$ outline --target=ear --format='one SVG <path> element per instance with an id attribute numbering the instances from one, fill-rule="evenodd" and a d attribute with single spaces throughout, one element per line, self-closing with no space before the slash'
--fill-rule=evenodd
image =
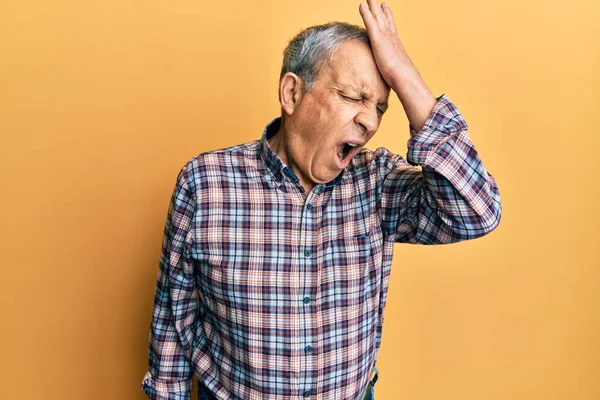
<path id="1" fill-rule="evenodd" d="M 287 72 L 282 77 L 280 81 L 279 92 L 279 99 L 282 109 L 287 115 L 291 115 L 299 103 L 303 95 L 303 83 L 300 77 L 291 72 Z"/>

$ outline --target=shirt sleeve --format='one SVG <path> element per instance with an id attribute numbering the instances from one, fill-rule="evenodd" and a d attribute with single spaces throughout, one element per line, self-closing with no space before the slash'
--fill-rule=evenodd
<path id="1" fill-rule="evenodd" d="M 179 173 L 168 209 L 156 284 L 153 313 L 149 335 L 148 358 L 148 368 L 142 382 L 142 389 L 149 399 L 158 400 L 189 400 L 191 391 L 193 372 L 191 364 L 191 356 L 197 324 L 197 294 L 192 263 L 189 254 L 193 236 L 192 223 L 196 207 L 195 197 L 186 180 L 186 166 Z"/>
<path id="2" fill-rule="evenodd" d="M 385 176 L 382 183 L 382 217 L 385 229 L 395 242 L 419 244 L 446 244 L 481 237 L 497 227 L 501 218 L 501 206 L 499 189 L 494 178 L 485 168 L 467 132 L 468 126 L 456 107 L 446 95 L 441 95 L 420 132 L 416 132 L 411 126 L 406 160 L 399 156 L 389 158 Z"/>

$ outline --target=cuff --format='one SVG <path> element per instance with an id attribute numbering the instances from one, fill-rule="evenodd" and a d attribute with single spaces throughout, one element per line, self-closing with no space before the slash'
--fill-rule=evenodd
<path id="1" fill-rule="evenodd" d="M 147 371 L 142 382 L 142 389 L 149 399 L 156 400 L 189 400 L 192 387 L 192 379 L 182 380 L 167 380 L 154 378 L 149 371 Z"/>
<path id="2" fill-rule="evenodd" d="M 450 136 L 468 130 L 468 125 L 454 104 L 447 95 L 443 94 L 437 98 L 437 102 L 428 118 L 425 122 L 422 129 L 418 132 L 409 124 L 410 132 L 410 138 L 407 143 L 408 150 L 407 157 L 407 161 L 412 165 L 421 165 L 424 161 L 424 157 L 427 153 L 427 150 L 436 145 Z"/>

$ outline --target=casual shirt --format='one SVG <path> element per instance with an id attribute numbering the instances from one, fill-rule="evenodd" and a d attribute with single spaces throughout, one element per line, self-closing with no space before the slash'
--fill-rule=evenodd
<path id="1" fill-rule="evenodd" d="M 380 344 L 394 243 L 445 244 L 478 238 L 495 229 L 501 219 L 501 202 L 494 177 L 485 168 L 467 132 L 468 125 L 448 97 L 442 94 L 420 132 L 409 126 L 408 154 L 406 159 L 383 148 L 360 151 L 334 181 L 317 185 L 306 195 L 296 175 L 286 166 L 266 141 L 279 130 L 280 117 L 267 125 L 260 140 L 196 155 L 180 169 L 168 210 L 158 274 L 149 341 L 149 366 L 141 386 L 150 399 L 174 400 L 189 399 L 193 375 L 219 399 L 358 399 L 367 385 L 376 362 Z"/>

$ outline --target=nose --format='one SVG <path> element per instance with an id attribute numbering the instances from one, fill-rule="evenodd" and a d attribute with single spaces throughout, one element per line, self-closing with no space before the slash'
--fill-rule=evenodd
<path id="1" fill-rule="evenodd" d="M 362 129 L 363 133 L 369 137 L 375 133 L 378 128 L 379 122 L 379 117 L 376 106 L 368 105 L 364 105 L 359 113 L 355 116 L 355 123 Z"/>

